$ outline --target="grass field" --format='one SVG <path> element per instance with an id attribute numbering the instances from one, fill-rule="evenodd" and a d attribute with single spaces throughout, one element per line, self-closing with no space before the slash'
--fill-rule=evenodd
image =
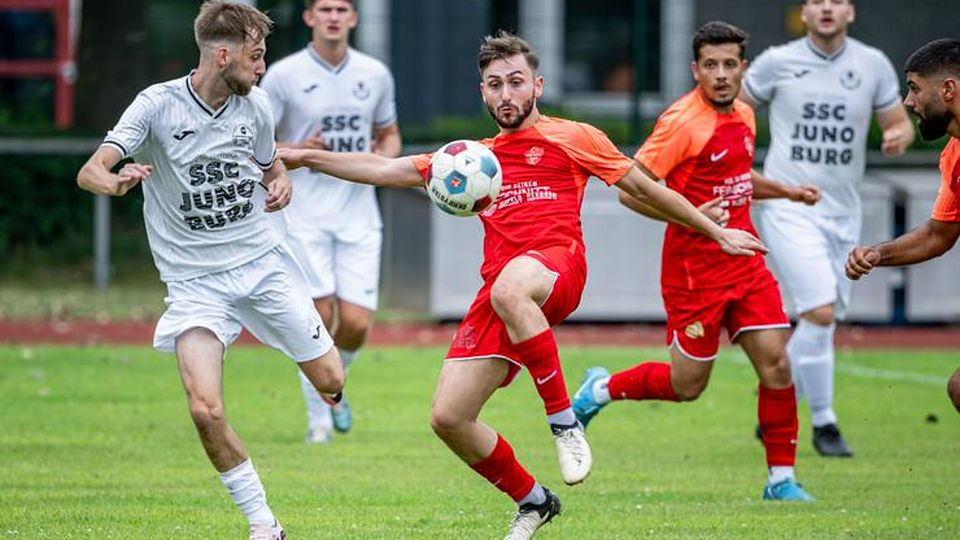
<path id="1" fill-rule="evenodd" d="M 589 430 L 595 458 L 593 474 L 582 486 L 563 486 L 541 406 L 526 375 L 494 397 L 483 416 L 511 441 L 520 459 L 541 482 L 557 491 L 564 504 L 564 515 L 542 529 L 537 539 L 719 538 L 953 539 L 960 537 L 960 417 L 945 399 L 944 380 L 960 362 L 960 352 L 845 352 L 840 359 L 838 408 L 845 432 L 858 456 L 851 460 L 824 460 L 813 453 L 805 407 L 801 409 L 800 479 L 819 500 L 811 506 L 760 501 L 765 476 L 762 448 L 752 435 L 755 421 L 755 376 L 740 352 L 730 349 L 721 356 L 710 388 L 698 402 L 686 404 L 616 403 L 604 411 Z M 224 539 L 245 537 L 245 525 L 204 456 L 188 416 L 173 359 L 144 348 L 0 347 L 0 538 Z M 501 539 L 514 510 L 513 503 L 458 461 L 431 433 L 427 419 L 440 349 L 369 349 L 352 370 L 349 388 L 355 411 L 355 431 L 326 446 L 305 446 L 302 404 L 293 365 L 276 352 L 250 346 L 230 350 L 225 371 L 228 415 L 252 455 L 273 507 L 292 539 Z M 616 369 L 664 352 L 562 348 L 571 393 L 584 368 L 600 363 Z"/>

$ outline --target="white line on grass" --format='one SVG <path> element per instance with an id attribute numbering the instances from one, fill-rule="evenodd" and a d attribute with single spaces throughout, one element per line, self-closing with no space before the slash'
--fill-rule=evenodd
<path id="1" fill-rule="evenodd" d="M 940 387 L 946 384 L 948 374 L 939 376 L 885 369 L 874 368 L 845 361 L 839 361 L 835 368 L 837 372 L 848 374 L 864 378 L 896 381 L 901 382 L 909 382 Z M 749 361 L 746 355 L 741 351 L 725 354 L 725 358 L 739 364 L 750 365 Z"/>

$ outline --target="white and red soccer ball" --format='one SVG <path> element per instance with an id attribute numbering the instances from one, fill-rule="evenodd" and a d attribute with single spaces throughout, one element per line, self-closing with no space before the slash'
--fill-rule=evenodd
<path id="1" fill-rule="evenodd" d="M 490 149 L 478 142 L 467 140 L 457 140 L 444 145 L 433 154 L 428 171 L 425 187 L 430 198 L 444 212 L 457 216 L 470 216 L 478 214 L 493 204 L 499 194 L 502 183 L 502 170 L 498 160 Z"/>

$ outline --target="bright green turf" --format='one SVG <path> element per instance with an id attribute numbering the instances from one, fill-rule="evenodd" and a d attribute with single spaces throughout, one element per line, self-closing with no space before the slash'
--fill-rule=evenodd
<path id="1" fill-rule="evenodd" d="M 943 381 L 960 362 L 960 352 L 844 352 L 838 386 L 841 425 L 858 456 L 849 461 L 817 458 L 810 446 L 806 408 L 801 407 L 799 478 L 819 500 L 811 505 L 762 502 L 760 496 L 765 478 L 762 447 L 752 436 L 755 422 L 755 377 L 740 353 L 732 349 L 721 356 L 711 386 L 699 402 L 685 404 L 617 403 L 602 412 L 589 429 L 595 457 L 594 472 L 583 486 L 563 486 L 540 404 L 526 375 L 493 398 L 482 418 L 501 430 L 529 470 L 561 496 L 565 513 L 538 534 L 543 539 L 684 538 L 825 538 L 848 539 L 959 538 L 960 529 L 960 417 L 946 400 Z M 0 347 L 0 538 L 245 539 L 245 526 L 202 452 L 186 410 L 173 359 L 142 348 Z M 226 370 L 228 414 L 252 455 L 274 509 L 292 539 L 501 539 L 515 507 L 459 461 L 429 432 L 428 411 L 440 350 L 368 349 L 350 374 L 349 391 L 355 410 L 355 431 L 328 446 L 305 446 L 302 404 L 293 365 L 271 350 L 237 347 L 230 350 Z M 571 394 L 585 367 L 599 363 L 622 369 L 642 357 L 662 357 L 664 352 L 563 348 Z"/>

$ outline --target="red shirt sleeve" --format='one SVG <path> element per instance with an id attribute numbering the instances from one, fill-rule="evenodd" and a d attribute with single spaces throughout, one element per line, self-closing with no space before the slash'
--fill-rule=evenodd
<path id="1" fill-rule="evenodd" d="M 952 138 L 941 153 L 940 161 L 941 183 L 931 216 L 933 220 L 949 222 L 960 222 L 960 198 L 955 190 L 960 190 L 960 139 Z"/>

